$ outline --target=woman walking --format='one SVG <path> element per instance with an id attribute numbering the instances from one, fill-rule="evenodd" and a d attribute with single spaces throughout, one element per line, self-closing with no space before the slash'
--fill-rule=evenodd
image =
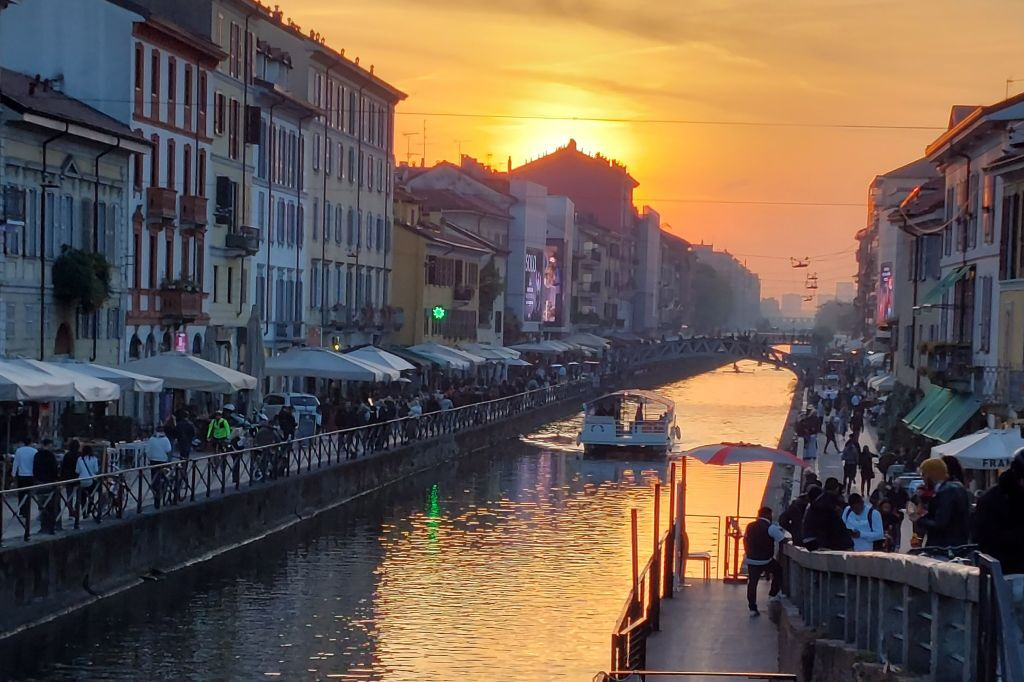
<path id="1" fill-rule="evenodd" d="M 870 492 L 871 483 L 874 477 L 874 465 L 873 467 L 874 455 L 865 443 L 860 453 L 858 463 L 861 478 L 860 487 L 862 496 L 866 498 L 869 496 Z"/>

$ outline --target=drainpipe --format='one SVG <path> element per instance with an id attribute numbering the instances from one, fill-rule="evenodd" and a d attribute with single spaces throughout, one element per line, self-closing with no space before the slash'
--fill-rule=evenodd
<path id="1" fill-rule="evenodd" d="M 94 179 L 93 222 L 92 239 L 93 251 L 96 252 L 98 244 L 99 225 L 98 221 L 99 217 L 98 205 L 99 199 L 99 163 L 101 158 L 111 152 L 121 147 L 121 138 L 119 137 L 116 145 L 109 145 L 107 148 L 94 158 Z M 90 361 L 93 362 L 97 359 L 98 329 L 94 329 L 92 351 Z"/>
<path id="2" fill-rule="evenodd" d="M 267 223 L 265 239 L 267 247 L 264 297 L 266 317 L 264 321 L 264 334 L 269 336 L 270 305 L 271 299 L 270 295 L 271 287 L 270 269 L 271 253 L 270 238 L 273 227 L 273 178 L 275 137 L 273 132 L 274 108 L 281 102 L 274 102 L 269 108 L 269 122 L 267 133 L 268 162 L 267 167 L 268 201 Z"/>
<path id="3" fill-rule="evenodd" d="M 48 145 L 69 133 L 70 124 L 65 123 L 64 131 L 55 134 L 45 140 L 42 145 L 41 197 L 39 255 L 40 277 L 39 291 L 40 303 L 40 324 L 39 361 L 44 360 L 45 352 L 45 322 L 46 314 L 45 297 L 46 277 L 45 264 L 46 238 L 46 219 L 47 189 L 57 187 L 47 183 L 48 163 Z"/>

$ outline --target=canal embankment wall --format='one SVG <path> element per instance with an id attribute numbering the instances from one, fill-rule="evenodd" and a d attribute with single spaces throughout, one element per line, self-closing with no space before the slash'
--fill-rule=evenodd
<path id="1" fill-rule="evenodd" d="M 151 579 L 257 541 L 413 475 L 489 449 L 578 411 L 585 396 L 578 396 L 493 423 L 301 473 L 261 485 L 121 519 L 104 520 L 102 524 L 83 522 L 81 529 L 0 547 L 0 640 L 23 633 L 106 598 L 123 593 Z M 653 386 L 699 374 L 722 365 L 721 357 L 689 357 L 638 368 L 619 379 L 630 386 Z"/>

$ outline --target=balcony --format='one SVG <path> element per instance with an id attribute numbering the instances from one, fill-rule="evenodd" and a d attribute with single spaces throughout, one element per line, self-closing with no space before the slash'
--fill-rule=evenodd
<path id="1" fill-rule="evenodd" d="M 160 289 L 161 313 L 162 319 L 180 321 L 193 321 L 202 314 L 202 306 L 203 294 L 195 287 L 194 283 L 177 281 L 175 282 L 165 282 Z"/>
<path id="2" fill-rule="evenodd" d="M 458 285 L 454 287 L 453 294 L 453 300 L 456 302 L 467 303 L 472 300 L 474 293 L 473 287 L 462 285 Z"/>
<path id="3" fill-rule="evenodd" d="M 330 308 L 330 325 L 341 331 L 351 330 L 355 328 L 355 317 L 351 308 L 341 304 L 336 304 Z"/>
<path id="4" fill-rule="evenodd" d="M 177 216 L 177 194 L 175 190 L 159 187 L 148 187 L 146 191 L 146 203 L 147 207 L 146 216 L 148 222 L 173 222 Z"/>
<path id="5" fill-rule="evenodd" d="M 301 341 L 305 339 L 304 324 L 301 322 L 277 322 L 273 323 L 274 341 L 296 342 Z"/>
<path id="6" fill-rule="evenodd" d="M 966 343 L 940 342 L 926 345 L 922 349 L 926 354 L 926 361 L 921 370 L 933 383 L 949 388 L 967 391 L 971 389 L 974 372 L 971 344 Z"/>
<path id="7" fill-rule="evenodd" d="M 976 367 L 974 374 L 974 395 L 985 404 L 992 405 L 1002 405 L 1013 408 L 1018 412 L 1024 409 L 1024 370 L 990 366 L 988 367 Z"/>
<path id="8" fill-rule="evenodd" d="M 225 235 L 225 240 L 224 244 L 225 248 L 234 251 L 240 252 L 247 256 L 252 256 L 259 252 L 260 248 L 260 232 L 259 228 L 244 226 L 236 232 L 230 232 Z"/>
<path id="9" fill-rule="evenodd" d="M 180 220 L 183 225 L 190 225 L 196 227 L 204 227 L 208 224 L 207 209 L 207 199 L 204 197 L 184 195 L 180 197 Z"/>

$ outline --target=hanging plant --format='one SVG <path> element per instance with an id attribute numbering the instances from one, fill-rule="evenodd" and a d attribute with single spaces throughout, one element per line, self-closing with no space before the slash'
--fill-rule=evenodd
<path id="1" fill-rule="evenodd" d="M 494 302 L 497 298 L 504 290 L 504 282 L 494 263 L 493 257 L 480 269 L 479 276 L 479 289 L 478 287 L 480 309 L 488 312 L 492 310 Z"/>
<path id="2" fill-rule="evenodd" d="M 87 313 L 95 312 L 110 296 L 111 265 L 102 254 L 75 249 L 64 245 L 60 255 L 54 262 L 52 269 L 53 290 L 55 299 L 66 305 L 73 305 Z"/>

